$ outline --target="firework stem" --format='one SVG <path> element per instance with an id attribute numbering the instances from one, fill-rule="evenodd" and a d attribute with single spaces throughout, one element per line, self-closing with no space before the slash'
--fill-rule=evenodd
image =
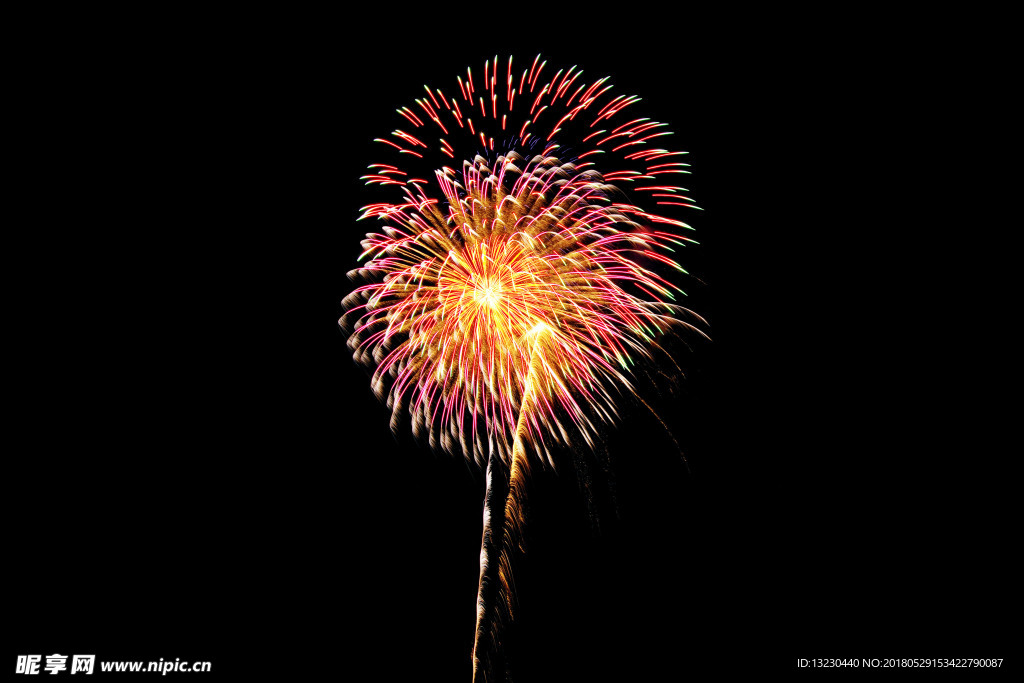
<path id="1" fill-rule="evenodd" d="M 535 330 L 528 374 L 525 381 L 514 437 L 512 455 L 507 488 L 496 480 L 501 470 L 497 457 L 489 457 L 486 473 L 486 485 L 477 608 L 477 624 L 473 652 L 473 681 L 483 669 L 485 681 L 488 677 L 487 670 L 493 671 L 498 663 L 493 658 L 499 651 L 502 621 L 514 618 L 514 586 L 512 578 L 511 563 L 513 556 L 522 549 L 522 536 L 525 520 L 526 481 L 529 469 L 526 448 L 528 433 L 527 421 L 536 401 L 535 384 L 539 381 L 543 366 L 542 338 L 548 334 L 548 328 L 544 326 Z M 483 643 L 491 643 L 488 656 L 491 665 L 481 669 Z M 501 496 L 498 486 L 506 493 L 503 506 L 498 507 Z"/>

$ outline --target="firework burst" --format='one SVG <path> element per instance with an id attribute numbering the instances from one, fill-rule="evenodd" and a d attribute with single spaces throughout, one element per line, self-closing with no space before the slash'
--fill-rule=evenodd
<path id="1" fill-rule="evenodd" d="M 662 214 L 677 207 L 695 207 L 684 189 L 669 180 L 687 172 L 682 154 L 659 147 L 666 124 L 630 115 L 638 98 L 613 94 L 606 78 L 587 84 L 575 67 L 544 78 L 540 57 L 516 75 L 511 62 L 486 61 L 481 81 L 469 68 L 449 97 L 438 87 L 397 112 L 401 123 L 388 138 L 377 138 L 395 160 L 371 165 L 366 182 L 394 188 L 398 201 L 364 206 L 361 219 L 378 219 L 383 225 L 363 241 L 365 265 L 349 274 L 368 281 L 345 298 L 343 323 L 356 361 L 373 368 L 372 387 L 391 409 L 393 430 L 408 418 L 415 435 L 487 468 L 488 495 L 486 500 L 474 672 L 480 667 L 482 640 L 499 647 L 498 620 L 487 616 L 492 607 L 509 617 L 513 610 L 510 557 L 520 535 L 530 451 L 553 466 L 552 444 L 582 439 L 591 446 L 597 423 L 615 421 L 617 396 L 632 391 L 631 368 L 657 348 L 659 338 L 675 326 L 695 330 L 702 320 L 675 302 L 682 290 L 672 280 L 674 271 L 686 272 L 671 256 L 691 240 L 685 222 Z M 508 492 L 503 501 L 493 494 L 499 470 Z"/>

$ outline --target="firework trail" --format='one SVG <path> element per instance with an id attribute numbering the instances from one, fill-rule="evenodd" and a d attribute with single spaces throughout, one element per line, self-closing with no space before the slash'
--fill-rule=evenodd
<path id="1" fill-rule="evenodd" d="M 539 55 L 526 69 L 513 71 L 512 58 L 485 62 L 482 79 L 469 68 L 447 93 L 424 86 L 425 95 L 396 111 L 400 127 L 378 140 L 393 162 L 371 164 L 365 182 L 394 190 L 395 201 L 364 206 L 360 219 L 377 219 L 383 225 L 362 242 L 364 265 L 348 275 L 367 282 L 344 299 L 344 325 L 355 360 L 373 369 L 372 388 L 392 411 L 392 430 L 408 418 L 415 436 L 487 468 L 473 678 L 502 675 L 500 625 L 515 615 L 511 562 L 521 544 L 527 476 L 532 458 L 553 466 L 552 445 L 580 440 L 592 447 L 597 424 L 616 420 L 616 396 L 633 391 L 629 377 L 637 360 L 650 357 L 660 337 L 676 326 L 694 330 L 701 319 L 675 302 L 682 290 L 672 281 L 673 271 L 685 272 L 671 254 L 692 241 L 687 223 L 661 213 L 697 206 L 672 179 L 688 172 L 681 153 L 660 147 L 666 124 L 632 115 L 639 98 L 615 94 L 606 78 L 587 83 L 575 66 L 546 78 Z"/>

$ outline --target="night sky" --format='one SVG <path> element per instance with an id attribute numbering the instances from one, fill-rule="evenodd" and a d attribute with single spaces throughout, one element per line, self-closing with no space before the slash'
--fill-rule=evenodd
<path id="1" fill-rule="evenodd" d="M 674 147 L 689 151 L 693 174 L 683 182 L 705 211 L 688 216 L 701 246 L 685 250 L 687 304 L 709 320 L 711 339 L 676 349 L 686 378 L 641 386 L 683 450 L 643 407 L 624 406 L 624 419 L 604 436 L 614 475 L 593 472 L 600 533 L 591 524 L 575 472 L 537 470 L 531 491 L 527 554 L 517 578 L 522 612 L 508 638 L 516 681 L 681 680 L 694 674 L 796 672 L 799 657 L 1010 657 L 997 623 L 1008 586 L 1009 486 L 991 446 L 936 409 L 943 401 L 920 380 L 933 374 L 910 330 L 922 322 L 899 263 L 877 239 L 900 229 L 894 196 L 882 191 L 868 208 L 873 165 L 887 144 L 873 102 L 884 100 L 845 51 L 830 51 L 828 34 L 800 41 L 755 40 L 693 21 L 669 32 L 603 22 L 600 30 L 564 23 L 538 28 L 529 23 L 454 37 L 410 25 L 381 34 L 372 22 L 338 28 L 262 18 L 171 29 L 154 19 L 130 34 L 47 29 L 27 58 L 46 78 L 26 78 L 31 209 L 20 222 L 28 246 L 7 252 L 10 263 L 29 267 L 15 294 L 8 431 L 8 621 L 14 654 L 96 653 L 99 659 L 212 659 L 216 679 L 267 669 L 303 680 L 372 672 L 372 680 L 469 680 L 481 531 L 482 473 L 389 429 L 389 411 L 372 396 L 367 373 L 354 365 L 337 322 L 366 225 L 353 223 L 363 204 L 387 199 L 357 179 L 378 155 L 372 141 L 396 126 L 394 110 L 497 54 L 525 67 L 539 51 L 554 69 L 576 65 L 643 99 L 642 114 L 670 124 Z"/>

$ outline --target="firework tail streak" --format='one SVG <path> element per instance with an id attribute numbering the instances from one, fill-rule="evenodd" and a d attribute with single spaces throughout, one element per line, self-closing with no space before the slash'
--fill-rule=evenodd
<path id="1" fill-rule="evenodd" d="M 414 435 L 487 469 L 473 678 L 491 678 L 501 667 L 501 624 L 515 614 L 511 562 L 521 543 L 530 450 L 539 461 L 554 466 L 551 445 L 582 440 L 592 447 L 596 424 L 617 418 L 616 395 L 634 391 L 628 376 L 639 359 L 651 358 L 661 336 L 677 329 L 701 333 L 702 318 L 674 302 L 683 292 L 671 279 L 673 270 L 687 273 L 668 253 L 695 241 L 682 234 L 690 225 L 661 213 L 697 207 L 671 179 L 688 172 L 681 153 L 658 147 L 666 124 L 631 115 L 639 97 L 614 95 L 606 77 L 588 84 L 574 66 L 545 79 L 540 55 L 515 79 L 511 60 L 485 62 L 482 82 L 469 68 L 450 93 L 424 86 L 427 95 L 397 110 L 402 126 L 378 141 L 397 157 L 396 163 L 373 163 L 364 179 L 369 185 L 395 186 L 402 201 L 364 206 L 360 219 L 378 219 L 384 225 L 362 242 L 364 266 L 349 273 L 350 279 L 367 281 L 345 298 L 343 324 L 355 361 L 373 369 L 372 388 L 391 410 L 394 431 L 408 415 Z"/>

